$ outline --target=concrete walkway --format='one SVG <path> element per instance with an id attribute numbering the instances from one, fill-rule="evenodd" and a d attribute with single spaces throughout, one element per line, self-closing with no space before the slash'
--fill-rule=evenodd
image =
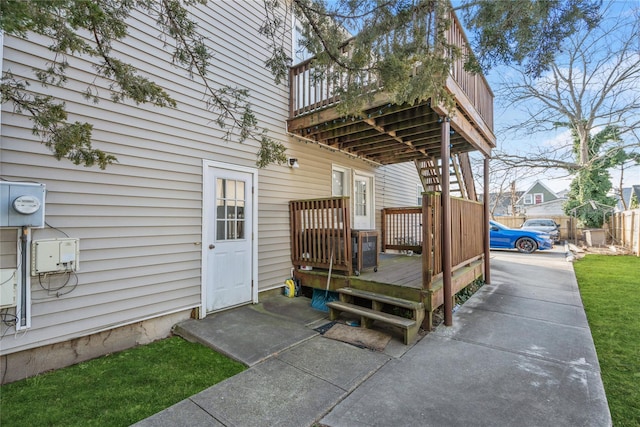
<path id="1" fill-rule="evenodd" d="M 328 339 L 312 329 L 326 321 L 323 313 L 310 308 L 303 298 L 272 297 L 257 305 L 239 308 L 181 325 L 184 332 L 251 367 L 245 371 L 136 424 L 140 426 L 336 426 L 611 426 L 611 421 L 595 351 L 571 264 L 566 261 L 562 247 L 529 255 L 505 251 L 492 251 L 492 284 L 486 285 L 454 314 L 454 327 L 441 326 L 412 346 L 403 346 L 397 334 L 381 353 Z"/>

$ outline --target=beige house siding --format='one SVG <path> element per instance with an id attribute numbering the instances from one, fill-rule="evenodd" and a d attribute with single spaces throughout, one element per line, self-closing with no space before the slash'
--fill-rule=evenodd
<path id="1" fill-rule="evenodd" d="M 111 102 L 105 80 L 95 79 L 101 101 L 94 105 L 81 96 L 94 79 L 92 64 L 85 58 L 69 58 L 69 82 L 65 88 L 48 88 L 46 92 L 66 102 L 70 120 L 92 122 L 94 146 L 116 155 L 119 160 L 104 171 L 55 160 L 49 151 L 33 137 L 28 116 L 15 114 L 9 104 L 2 105 L 1 177 L 7 180 L 40 182 L 46 184 L 46 229 L 33 229 L 33 240 L 67 236 L 80 238 L 80 271 L 60 291 L 46 291 L 59 287 L 66 278 L 54 277 L 51 282 L 31 281 L 32 309 L 31 327 L 28 333 L 14 334 L 14 329 L 2 325 L 1 355 L 64 341 L 175 312 L 184 316 L 201 304 L 202 176 L 202 159 L 255 168 L 257 142 L 240 143 L 223 141 L 224 132 L 214 123 L 215 115 L 203 108 L 201 82 L 189 79 L 187 71 L 172 66 L 152 21 L 142 15 L 133 20 L 128 38 L 113 48 L 161 85 L 178 101 L 177 109 Z M 258 34 L 264 10 L 262 0 L 210 2 L 196 13 L 216 55 L 210 76 L 214 83 L 249 89 L 251 104 L 261 127 L 267 128 L 270 136 L 286 144 L 289 156 L 299 159 L 300 169 L 274 165 L 258 172 L 258 290 L 266 290 L 281 285 L 290 273 L 288 200 L 331 196 L 331 169 L 335 164 L 348 169 L 376 174 L 376 211 L 386 206 L 414 205 L 417 177 L 413 164 L 379 168 L 358 159 L 289 137 L 285 131 L 288 111 L 288 87 L 274 85 L 272 75 L 263 67 L 269 46 Z M 17 78 L 32 79 L 31 68 L 40 68 L 51 58 L 46 39 L 31 35 L 28 40 L 4 37 L 3 70 L 11 70 Z M 3 268 L 15 266 L 16 229 L 3 229 L 0 233 L 0 254 Z M 35 82 L 30 89 L 42 90 Z"/>
<path id="2" fill-rule="evenodd" d="M 54 228 L 33 229 L 33 240 L 69 236 L 80 238 L 80 268 L 75 289 L 75 277 L 59 292 L 47 292 L 35 277 L 31 281 L 32 309 L 31 329 L 25 334 L 12 335 L 12 328 L 2 340 L 2 354 L 62 341 L 160 315 L 189 310 L 201 304 L 202 158 L 250 167 L 255 167 L 257 144 L 249 141 L 242 144 L 223 140 L 224 133 L 213 122 L 215 115 L 203 108 L 201 82 L 190 79 L 186 71 L 172 66 L 152 23 L 146 16 L 137 16 L 130 27 L 130 37 L 113 48 L 165 88 L 180 104 L 177 109 L 111 102 L 107 91 L 108 81 L 95 80 L 101 99 L 97 105 L 85 101 L 81 94 L 94 79 L 92 64 L 84 58 L 70 58 L 69 81 L 65 88 L 48 88 L 47 93 L 65 101 L 71 119 L 93 123 L 93 145 L 117 156 L 118 162 L 103 170 L 76 166 L 65 160 L 58 162 L 31 134 L 31 123 L 26 116 L 14 114 L 10 105 L 3 105 L 2 124 L 2 179 L 42 182 L 47 186 L 46 222 Z M 211 2 L 197 14 L 215 53 L 211 77 L 217 83 L 250 89 L 252 106 L 262 126 L 268 128 L 272 137 L 287 141 L 283 126 L 288 108 L 288 91 L 286 87 L 275 88 L 271 75 L 263 68 L 267 46 L 257 34 L 263 8 L 261 1 L 247 2 Z M 51 58 L 46 39 L 31 34 L 28 41 L 5 36 L 3 69 L 12 71 L 17 78 L 31 79 L 31 68 L 41 67 Z M 15 230 L 2 230 L 2 263 L 15 264 Z M 258 235 L 261 253 L 288 253 L 284 238 Z M 260 268 L 259 277 L 265 275 L 267 285 L 289 268 L 280 267 L 278 272 L 271 272 L 278 263 L 266 260 Z M 263 175 L 280 181 L 281 188 L 290 171 L 284 167 L 274 167 Z M 56 289 L 66 279 L 54 277 L 44 288 Z M 260 222 L 272 221 L 267 211 Z M 37 91 L 41 86 L 35 83 L 30 87 Z"/>

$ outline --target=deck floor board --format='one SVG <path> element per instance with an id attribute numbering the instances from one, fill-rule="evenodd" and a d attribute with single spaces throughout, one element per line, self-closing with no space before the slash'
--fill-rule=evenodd
<path id="1" fill-rule="evenodd" d="M 374 272 L 372 268 L 365 269 L 360 274 L 360 279 L 368 281 L 393 284 L 403 286 L 420 289 L 422 285 L 421 259 L 420 255 L 392 254 L 383 253 L 379 255 L 379 262 L 378 271 Z"/>

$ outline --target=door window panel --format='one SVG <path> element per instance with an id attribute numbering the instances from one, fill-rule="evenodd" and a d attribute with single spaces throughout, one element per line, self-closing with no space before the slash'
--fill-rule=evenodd
<path id="1" fill-rule="evenodd" d="M 361 216 L 367 215 L 367 185 L 366 181 L 360 180 L 355 180 L 355 214 Z"/>
<path id="2" fill-rule="evenodd" d="M 244 216 L 245 196 L 245 183 L 242 181 L 233 180 L 221 178 L 217 178 L 216 187 L 217 191 L 216 196 L 216 240 L 237 240 L 245 238 Z"/>

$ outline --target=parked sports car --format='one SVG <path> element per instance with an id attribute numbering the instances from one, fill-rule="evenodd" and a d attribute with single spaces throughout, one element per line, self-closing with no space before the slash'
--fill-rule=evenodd
<path id="1" fill-rule="evenodd" d="M 490 221 L 490 247 L 496 249 L 516 249 L 520 252 L 525 253 L 531 253 L 537 250 L 553 249 L 553 243 L 549 234 L 542 232 L 532 230 L 512 229 L 494 221 Z"/>
<path id="2" fill-rule="evenodd" d="M 540 231 L 544 232 L 549 234 L 551 238 L 554 242 L 559 242 L 559 231 L 560 225 L 556 223 L 553 219 L 541 218 L 536 218 L 534 219 L 528 219 L 522 224 L 521 229 Z"/>

